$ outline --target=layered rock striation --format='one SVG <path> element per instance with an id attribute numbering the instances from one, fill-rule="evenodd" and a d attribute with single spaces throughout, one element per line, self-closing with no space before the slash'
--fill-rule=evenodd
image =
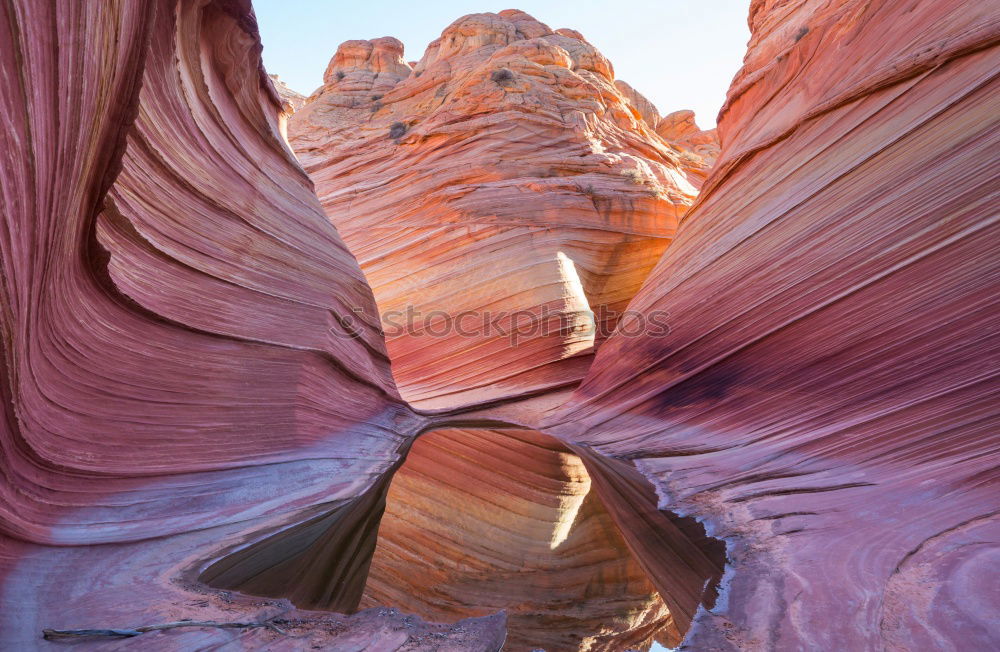
<path id="1" fill-rule="evenodd" d="M 504 614 L 465 619 L 457 602 L 451 624 L 432 625 L 382 606 L 348 617 L 325 611 L 355 612 L 367 587 L 380 524 L 389 483 L 415 437 L 429 424 L 402 401 L 393 382 L 374 299 L 357 263 L 323 213 L 309 180 L 282 138 L 294 98 L 262 70 L 254 18 L 247 3 L 188 0 L 115 3 L 13 3 L 0 10 L 0 32 L 10 36 L 0 49 L 3 77 L 3 205 L 7 234 L 3 242 L 4 421 L 0 491 L 0 641 L 15 650 L 41 646 L 41 631 L 155 627 L 132 642 L 99 635 L 86 638 L 92 646 L 298 648 L 307 645 L 359 648 L 496 650 L 508 633 Z M 548 601 L 559 591 L 539 585 L 537 601 L 552 612 L 546 622 L 566 640 L 600 639 L 605 647 L 650 640 L 664 626 L 680 637 L 659 588 L 630 557 L 611 512 L 596 509 L 592 519 L 562 529 L 585 551 L 595 537 L 603 553 L 586 565 L 563 562 L 578 594 L 593 584 L 627 588 L 634 607 L 608 621 L 608 605 L 594 599 L 568 617 Z M 399 67 L 390 57 L 372 65 L 386 75 Z M 512 542 L 524 543 L 514 522 L 502 522 Z M 342 67 L 367 54 L 344 51 Z M 374 580 L 362 607 L 377 603 Z M 484 444 L 478 454 L 484 460 L 498 449 Z M 535 491 L 528 478 L 512 492 Z M 559 520 L 561 499 L 545 514 Z M 581 622 L 595 627 L 576 636 Z M 498 605 L 484 603 L 473 616 Z"/>
<path id="2" fill-rule="evenodd" d="M 754 0 L 749 51 L 719 119 L 722 147 L 684 111 L 661 117 L 578 32 L 551 29 L 519 11 L 464 16 L 412 64 L 394 38 L 347 42 L 336 52 L 322 88 L 293 114 L 293 97 L 263 71 L 254 14 L 242 0 L 152 0 L 17 2 L 0 4 L 0 132 L 2 425 L 0 429 L 0 648 L 46 649 L 41 631 L 170 626 L 131 637 L 89 635 L 84 644 L 95 649 L 351 649 L 448 650 L 643 648 L 653 640 L 705 650 L 996 648 L 997 642 L 996 386 L 996 234 L 997 64 L 1000 24 L 988 3 Z M 432 334 L 447 315 L 507 313 L 504 334 Z M 642 324 L 669 313 L 669 332 L 631 332 L 613 315 L 627 305 Z M 416 329 L 393 331 L 382 315 L 410 307 Z M 508 314 L 515 311 L 558 328 L 530 331 Z"/>
<path id="3" fill-rule="evenodd" d="M 583 376 L 593 354 L 673 236 L 675 226 L 695 196 L 702 169 L 685 169 L 678 150 L 662 140 L 645 120 L 636 93 L 623 94 L 616 85 L 611 64 L 576 31 L 553 30 L 521 11 L 467 15 L 449 26 L 412 68 L 404 62 L 402 44 L 394 38 L 344 42 L 331 61 L 323 85 L 290 120 L 289 140 L 312 179 L 326 211 L 361 264 L 382 311 L 393 371 L 404 398 L 423 410 L 468 407 L 573 385 Z"/>
<path id="4" fill-rule="evenodd" d="M 656 134 L 669 143 L 670 147 L 677 153 L 689 180 L 696 188 L 700 188 L 718 156 L 720 148 L 719 138 L 715 129 L 702 130 L 696 125 L 694 112 L 689 110 L 676 111 L 665 116 L 661 116 L 656 106 L 625 81 L 616 79 L 614 85 L 629 105 Z"/>
<path id="5" fill-rule="evenodd" d="M 637 311 L 667 310 L 671 316 L 669 337 L 609 338 L 581 386 L 542 429 L 636 463 L 658 486 L 664 506 L 698 516 L 729 543 L 730 564 L 718 606 L 700 613 L 686 642 L 693 649 L 954 649 L 997 646 L 995 569 L 1000 533 L 996 512 L 997 409 L 996 345 L 998 260 L 995 252 L 998 125 L 997 45 L 1000 34 L 995 7 L 946 2 L 848 2 L 752 2 L 750 50 L 719 117 L 722 153 L 694 208 L 686 215 L 673 242 L 630 306 Z"/>
<path id="6" fill-rule="evenodd" d="M 680 159 L 693 183 L 700 189 L 720 154 L 720 140 L 716 129 L 702 130 L 696 125 L 694 112 L 689 110 L 675 111 L 659 119 L 655 125 L 656 133 L 678 150 Z"/>
<path id="7" fill-rule="evenodd" d="M 419 421 L 398 398 L 377 322 L 345 321 L 355 307 L 376 305 L 358 266 L 322 212 L 308 179 L 278 133 L 282 103 L 263 71 L 256 28 L 247 3 L 179 1 L 13 3 L 0 7 L 0 94 L 4 126 L 0 133 L 2 214 L 3 425 L 0 434 L 0 648 L 36 649 L 43 628 L 119 627 L 179 620 L 256 620 L 261 602 L 226 603 L 180 585 L 179 569 L 264 523 L 283 522 L 320 504 L 337 504 L 360 494 L 396 459 L 398 447 Z M 241 637 L 240 630 L 206 629 L 146 634 L 183 649 L 222 644 Z M 266 644 L 271 631 L 247 633 L 247 645 Z M 362 630 L 377 638 L 377 617 Z"/>

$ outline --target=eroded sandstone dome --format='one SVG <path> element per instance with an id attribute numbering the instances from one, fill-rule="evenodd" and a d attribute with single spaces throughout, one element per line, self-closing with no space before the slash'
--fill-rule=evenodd
<path id="1" fill-rule="evenodd" d="M 554 30 L 521 11 L 463 16 L 444 30 L 412 68 L 404 62 L 402 44 L 394 38 L 344 42 L 331 60 L 323 85 L 290 120 L 289 141 L 314 182 L 325 210 L 362 265 L 382 313 L 394 375 L 404 397 L 420 409 L 442 409 L 487 403 L 572 385 L 582 377 L 591 358 L 674 235 L 677 222 L 694 199 L 708 164 L 657 136 L 655 108 L 630 87 L 615 79 L 611 63 L 575 30 Z"/>

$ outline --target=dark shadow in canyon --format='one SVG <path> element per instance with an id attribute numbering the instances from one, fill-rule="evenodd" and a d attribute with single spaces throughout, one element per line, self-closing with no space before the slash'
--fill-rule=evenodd
<path id="1" fill-rule="evenodd" d="M 361 497 L 307 520 L 273 532 L 212 562 L 198 578 L 209 586 L 253 595 L 289 599 L 298 607 L 350 613 L 368 607 L 389 606 L 433 622 L 449 622 L 504 610 L 508 613 L 508 648 L 617 650 L 647 648 L 654 639 L 672 647 L 682 640 L 700 604 L 712 605 L 725 562 L 725 543 L 707 536 L 700 523 L 658 509 L 655 490 L 631 462 L 605 457 L 585 447 L 571 446 L 537 431 L 491 425 L 487 428 L 437 427 L 413 439 L 398 463 Z"/>

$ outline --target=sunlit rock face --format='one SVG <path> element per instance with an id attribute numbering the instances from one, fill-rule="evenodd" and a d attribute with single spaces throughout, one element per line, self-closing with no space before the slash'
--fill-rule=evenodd
<path id="1" fill-rule="evenodd" d="M 679 151 L 679 157 L 693 184 L 700 189 L 708 174 L 713 168 L 720 152 L 720 143 L 717 129 L 702 130 L 696 125 L 694 111 L 683 110 L 671 113 L 657 120 L 655 127 L 657 133 Z"/>
<path id="2" fill-rule="evenodd" d="M 715 129 L 702 130 L 696 125 L 694 112 L 689 110 L 680 110 L 661 117 L 656 107 L 648 99 L 626 82 L 622 80 L 615 80 L 614 84 L 625 100 L 638 114 L 646 124 L 656 132 L 676 153 L 688 179 L 696 188 L 700 188 L 718 156 L 720 147 L 718 135 Z"/>
<path id="3" fill-rule="evenodd" d="M 522 12 L 512 10 L 494 14 L 471 14 L 448 26 L 412 69 L 404 62 L 401 42 L 391 38 L 345 42 L 330 62 L 323 85 L 289 121 L 289 140 L 315 184 L 323 206 L 360 262 L 382 313 L 393 370 L 403 396 L 420 409 L 443 409 L 517 397 L 577 383 L 594 353 L 671 239 L 678 220 L 695 197 L 695 188 L 675 149 L 661 139 L 616 86 L 611 64 L 576 31 L 551 29 Z"/>
<path id="4" fill-rule="evenodd" d="M 1000 533 L 996 516 L 997 398 L 996 292 L 998 275 L 996 209 L 998 128 L 996 8 L 988 3 L 847 1 L 753 2 L 749 13 L 752 36 L 745 66 L 734 82 L 718 126 L 724 145 L 716 168 L 663 258 L 630 306 L 640 311 L 669 310 L 672 332 L 664 338 L 609 338 L 577 393 L 543 428 L 634 461 L 658 486 L 665 505 L 706 519 L 713 534 L 728 538 L 731 563 L 717 607 L 700 614 L 686 642 L 693 649 L 962 649 L 995 647 L 999 638 L 995 577 Z"/>
<path id="5" fill-rule="evenodd" d="M 654 637 L 671 646 L 681 640 L 670 614 L 628 548 L 604 506 L 581 458 L 553 439 L 531 430 L 445 429 L 421 435 L 392 481 L 361 606 L 391 605 L 430 621 L 445 622 L 507 610 L 509 650 L 616 650 L 648 646 Z"/>

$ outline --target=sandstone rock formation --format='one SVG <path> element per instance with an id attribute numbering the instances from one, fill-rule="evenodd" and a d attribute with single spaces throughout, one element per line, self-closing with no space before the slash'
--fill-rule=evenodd
<path id="1" fill-rule="evenodd" d="M 582 377 L 593 353 L 672 238 L 675 225 L 696 194 L 676 151 L 658 137 L 642 115 L 616 87 L 610 63 L 576 31 L 552 29 L 520 11 L 464 16 L 447 28 L 412 69 L 404 62 L 402 43 L 392 38 L 346 42 L 339 47 L 326 72 L 325 84 L 289 122 L 290 142 L 315 183 L 324 208 L 362 265 L 382 312 L 393 315 L 385 329 L 394 375 L 404 397 L 420 409 L 440 409 L 476 405 L 573 385 Z"/>
<path id="2" fill-rule="evenodd" d="M 718 156 L 720 147 L 719 139 L 715 129 L 702 130 L 696 125 L 694 112 L 689 110 L 676 111 L 662 117 L 654 105 L 630 85 L 622 80 L 615 80 L 615 86 L 629 105 L 636 111 L 646 124 L 650 127 L 678 153 L 681 164 L 691 182 L 696 188 L 700 188 Z"/>
<path id="3" fill-rule="evenodd" d="M 548 431 L 633 461 L 656 483 L 664 505 L 701 517 L 727 542 L 730 561 L 719 606 L 701 613 L 685 643 L 693 650 L 880 649 L 960 649 L 997 647 L 996 563 L 1000 530 L 996 515 L 997 475 L 996 345 L 998 260 L 995 249 L 998 128 L 997 96 L 998 24 L 995 5 L 942 2 L 758 2 L 751 3 L 751 47 L 719 119 L 723 148 L 717 167 L 663 258 L 630 306 L 640 311 L 667 309 L 672 317 L 669 337 L 609 338 L 580 389 L 544 427 Z"/>
<path id="4" fill-rule="evenodd" d="M 87 636 L 84 648 L 338 650 L 642 649 L 654 639 L 695 649 L 991 649 L 997 646 L 996 384 L 996 234 L 997 66 L 1000 24 L 988 3 L 755 0 L 750 7 L 751 47 L 721 115 L 719 162 L 702 184 L 713 139 L 685 111 L 660 117 L 576 31 L 547 27 L 518 11 L 462 17 L 412 65 L 394 38 L 348 42 L 337 51 L 322 88 L 291 118 L 290 136 L 321 197 L 282 137 L 290 102 L 263 70 L 254 16 L 246 0 L 17 0 L 0 5 L 0 170 L 3 364 L 0 439 L 0 649 L 47 649 L 41 631 L 171 626 L 130 638 Z M 408 305 L 431 309 L 552 310 L 560 327 L 544 336 L 456 338 L 382 332 L 378 310 Z M 669 333 L 585 334 L 586 312 L 626 306 L 645 315 L 670 312 Z"/>
<path id="5" fill-rule="evenodd" d="M 282 107 L 263 71 L 252 13 L 242 3 L 182 1 L 78 2 L 9 2 L 0 9 L 2 212 L 3 427 L 0 431 L 0 648 L 35 649 L 43 628 L 117 627 L 180 620 L 254 620 L 261 601 L 230 604 L 181 587 L 178 572 L 231 536 L 321 504 L 336 504 L 364 491 L 396 458 L 398 445 L 417 422 L 394 389 L 377 323 L 351 319 L 349 336 L 341 321 L 355 306 L 375 306 L 360 270 L 321 211 L 308 179 L 280 138 L 277 117 Z M 184 649 L 238 639 L 242 632 L 216 629 L 155 634 Z M 375 636 L 383 624 L 369 615 L 359 632 Z M 246 642 L 264 645 L 270 632 L 253 631 Z"/>
<path id="6" fill-rule="evenodd" d="M 660 121 L 661 117 L 656 106 L 624 80 L 616 79 L 613 81 L 615 87 L 623 97 L 627 103 L 639 113 L 639 115 L 648 126 L 655 129 Z"/>
<path id="7" fill-rule="evenodd" d="M 687 110 L 673 112 L 659 119 L 655 126 L 656 133 L 680 150 L 680 158 L 689 174 L 695 177 L 694 183 L 699 189 L 715 164 L 720 152 L 720 143 L 717 129 L 701 130 L 695 122 L 694 112 Z"/>
<path id="8" fill-rule="evenodd" d="M 194 0 L 47 4 L 23 1 L 0 8 L 0 55 L 3 108 L 3 314 L 3 474 L 0 483 L 0 648 L 34 649 L 43 630 L 85 630 L 179 624 L 135 638 L 136 647 L 191 649 L 233 644 L 246 648 L 429 649 L 496 650 L 508 633 L 503 614 L 434 625 L 380 606 L 350 617 L 295 608 L 315 605 L 353 612 L 366 586 L 386 491 L 412 440 L 429 422 L 404 405 L 393 384 L 375 305 L 360 269 L 322 212 L 308 179 L 283 141 L 281 118 L 289 108 L 261 67 L 256 27 L 247 3 Z M 582 585 L 630 586 L 639 608 L 594 629 L 606 647 L 618 646 L 617 635 L 648 642 L 663 626 L 678 634 L 666 605 L 677 601 L 691 617 L 684 586 L 660 587 L 616 543 L 598 565 L 567 570 Z M 630 547 L 627 536 L 573 522 L 565 535 L 584 544 L 594 535 Z M 591 600 L 593 611 L 547 621 L 565 631 L 607 615 L 607 606 Z M 595 519 L 606 529 L 621 509 L 612 504 Z M 98 635 L 91 646 L 116 647 L 134 644 Z M 557 521 L 571 510 L 558 499 L 548 512 Z M 250 597 L 204 584 L 238 584 Z M 238 627 L 194 626 L 205 621 Z"/>

